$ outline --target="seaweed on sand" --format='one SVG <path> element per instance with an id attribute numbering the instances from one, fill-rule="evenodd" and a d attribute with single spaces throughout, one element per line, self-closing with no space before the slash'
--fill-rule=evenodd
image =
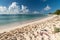
<path id="1" fill-rule="evenodd" d="M 60 32 L 60 28 L 54 27 L 54 33 L 56 33 Z"/>

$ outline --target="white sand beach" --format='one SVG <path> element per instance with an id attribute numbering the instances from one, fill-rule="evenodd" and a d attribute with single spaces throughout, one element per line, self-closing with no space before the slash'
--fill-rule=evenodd
<path id="1" fill-rule="evenodd" d="M 45 18 L 39 19 L 41 18 L 38 19 L 27 21 L 20 23 L 20 22 L 9 24 L 1 26 L 0 27 L 0 33 L 7 31 L 13 30 L 14 29 L 23 27 L 29 25 L 36 23 L 40 23 L 44 21 L 49 20 L 58 15 L 52 15 L 54 16 L 50 15 L 48 15 L 50 16 Z"/>
<path id="2" fill-rule="evenodd" d="M 54 15 L 52 16 L 50 16 L 46 18 L 39 20 L 27 23 L 20 25 L 14 27 L 14 26 L 9 28 L 1 29 L 0 30 L 0 40 L 41 40 L 45 39 L 43 40 L 58 40 L 56 39 L 60 40 L 60 39 L 57 39 L 60 37 L 58 33 L 56 34 L 51 33 L 54 31 L 54 27 L 60 27 L 60 16 Z M 43 34 L 42 36 L 40 33 L 40 32 Z M 40 31 L 43 30 L 45 31 Z M 58 35 L 58 36 L 57 37 L 57 35 Z M 43 38 L 43 39 L 42 39 L 42 38 Z"/>

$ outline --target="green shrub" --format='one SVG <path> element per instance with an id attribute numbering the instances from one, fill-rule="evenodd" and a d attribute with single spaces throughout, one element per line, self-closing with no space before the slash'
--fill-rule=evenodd
<path id="1" fill-rule="evenodd" d="M 55 10 L 57 11 L 52 14 L 60 15 L 60 10 Z"/>

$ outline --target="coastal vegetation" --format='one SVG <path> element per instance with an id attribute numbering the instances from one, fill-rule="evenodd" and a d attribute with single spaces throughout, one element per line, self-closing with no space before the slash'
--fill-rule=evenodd
<path id="1" fill-rule="evenodd" d="M 60 10 L 56 10 L 55 12 L 51 13 L 51 12 L 47 14 L 51 14 L 60 15 Z"/>
<path id="2" fill-rule="evenodd" d="M 60 15 L 60 10 L 56 10 L 53 14 L 55 14 Z"/>

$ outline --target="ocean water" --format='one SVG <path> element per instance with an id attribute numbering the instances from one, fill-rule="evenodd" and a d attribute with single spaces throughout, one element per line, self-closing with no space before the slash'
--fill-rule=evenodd
<path id="1" fill-rule="evenodd" d="M 48 15 L 42 14 L 0 14 L 0 25 L 4 25 L 16 22 L 21 22 L 26 21 L 29 20 L 27 21 L 39 18 L 43 18 L 47 16 Z"/>

